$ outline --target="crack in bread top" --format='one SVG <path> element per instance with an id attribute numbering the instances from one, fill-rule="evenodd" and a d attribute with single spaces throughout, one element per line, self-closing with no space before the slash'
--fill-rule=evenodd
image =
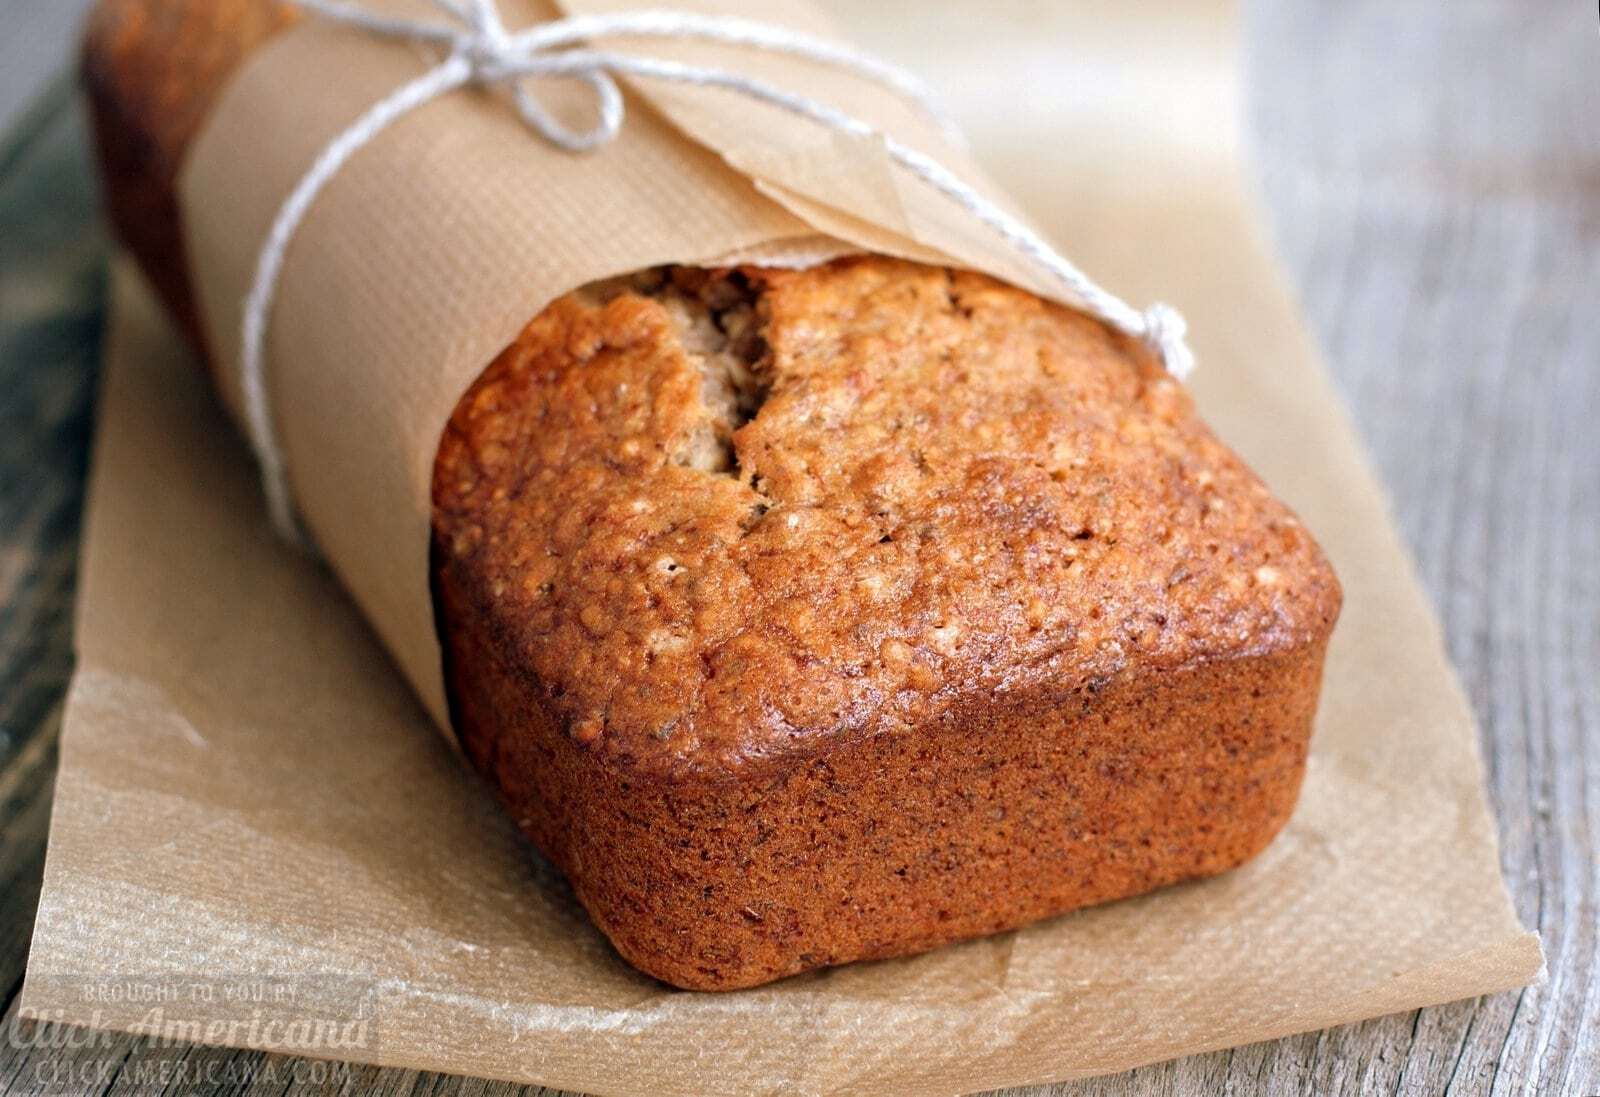
<path id="1" fill-rule="evenodd" d="M 434 482 L 436 560 L 500 639 L 508 669 L 524 676 L 573 739 L 613 762 L 667 774 L 708 774 L 812 751 L 830 737 L 911 728 L 949 708 L 1028 689 L 1093 690 L 1120 673 L 1162 671 L 1298 646 L 1324 638 L 1339 607 L 1338 585 L 1316 544 L 1293 515 L 1199 419 L 1188 395 L 1143 347 L 1090 318 L 980 275 L 868 256 L 803 271 L 661 269 L 588 287 L 557 300 L 533 320 L 460 401 L 441 441 Z"/>

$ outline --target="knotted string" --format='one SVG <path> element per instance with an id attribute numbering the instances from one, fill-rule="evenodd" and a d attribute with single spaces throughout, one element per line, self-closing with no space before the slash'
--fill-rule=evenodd
<path id="1" fill-rule="evenodd" d="M 504 26 L 494 0 L 429 0 L 449 21 L 390 18 L 342 0 L 298 0 L 300 6 L 321 16 L 384 37 L 434 45 L 447 51 L 442 62 L 375 104 L 328 144 L 281 206 L 259 253 L 253 283 L 245 301 L 241 335 L 240 373 L 247 432 L 259 462 L 270 516 L 283 535 L 302 542 L 265 379 L 264 360 L 266 330 L 287 248 L 315 199 L 346 162 L 392 123 L 424 104 L 467 86 L 506 86 L 519 117 L 538 137 L 575 154 L 600 147 L 617 136 L 626 114 L 617 76 L 724 89 L 770 105 L 837 131 L 877 140 L 896 164 L 972 215 L 1061 284 L 1078 307 L 1151 347 L 1174 377 L 1185 378 L 1195 365 L 1181 314 L 1159 302 L 1140 312 L 1095 283 L 1025 224 L 989 200 L 934 159 L 825 103 L 728 71 L 589 48 L 580 44 L 611 37 L 697 40 L 791 56 L 845 71 L 887 88 L 926 112 L 958 144 L 960 133 L 937 106 L 928 88 L 910 72 L 855 50 L 784 27 L 732 17 L 659 10 L 561 18 L 512 33 Z M 574 131 L 555 119 L 533 96 L 525 81 L 538 76 L 580 80 L 596 93 L 596 120 L 590 129 Z"/>

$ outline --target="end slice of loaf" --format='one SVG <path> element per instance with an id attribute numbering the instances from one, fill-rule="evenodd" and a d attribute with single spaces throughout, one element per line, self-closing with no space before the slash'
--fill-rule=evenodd
<path id="1" fill-rule="evenodd" d="M 1188 396 L 1145 351 L 1084 316 L 986 278 L 871 256 L 802 272 L 663 270 L 577 292 L 548 307 L 474 385 L 452 416 L 434 471 L 436 592 L 456 722 L 469 754 L 630 962 L 681 987 L 738 988 L 826 964 L 907 953 L 1233 867 L 1262 848 L 1289 816 L 1301 781 L 1326 641 L 1340 603 L 1334 574 L 1301 524 L 1198 419 Z"/>

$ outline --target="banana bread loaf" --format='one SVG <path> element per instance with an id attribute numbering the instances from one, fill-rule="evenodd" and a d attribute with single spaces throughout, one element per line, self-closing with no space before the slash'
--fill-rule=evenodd
<path id="1" fill-rule="evenodd" d="M 732 989 L 847 960 L 905 954 L 1233 867 L 1259 851 L 1286 821 L 1298 793 L 1339 587 L 1319 549 L 1293 516 L 1199 420 L 1185 391 L 1139 346 L 1083 315 L 978 275 L 865 256 L 805 271 L 660 269 L 574 291 L 544 309 L 461 397 L 441 442 L 433 475 L 433 590 L 455 728 L 466 752 L 626 960 L 683 988 Z M 84 61 L 111 211 L 123 237 L 198 341 L 172 187 L 186 144 L 234 65 L 288 17 L 266 0 L 103 0 L 89 27 Z"/>

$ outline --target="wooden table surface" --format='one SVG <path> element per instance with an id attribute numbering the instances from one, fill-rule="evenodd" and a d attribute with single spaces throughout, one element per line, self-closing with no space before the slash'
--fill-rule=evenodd
<path id="1" fill-rule="evenodd" d="M 1265 1093 L 1600 1093 L 1600 977 L 1597 973 L 1600 867 L 1600 225 L 1600 40 L 1594 8 L 1564 0 L 1458 0 L 1450 4 L 1262 0 L 1249 7 L 1250 136 L 1273 227 L 1316 331 L 1383 476 L 1479 718 L 1505 873 L 1523 922 L 1543 935 L 1550 974 L 1527 991 L 1421 1010 L 1038 1092 L 1067 1094 Z M 0 101 L 0 116 L 17 118 L 0 149 L 0 987 L 6 995 L 0 1090 L 23 1092 L 512 1092 L 505 1084 L 115 1037 L 95 1048 L 74 1047 L 73 1031 L 16 1021 L 15 1010 L 39 886 L 56 751 L 56 716 L 69 673 L 76 550 L 96 375 L 106 247 L 82 147 L 82 122 L 65 83 L 20 114 Z M 17 65 L 45 63 L 11 43 L 2 59 L 15 95 Z M 65 26 L 46 3 L 24 0 L 24 16 Z"/>

